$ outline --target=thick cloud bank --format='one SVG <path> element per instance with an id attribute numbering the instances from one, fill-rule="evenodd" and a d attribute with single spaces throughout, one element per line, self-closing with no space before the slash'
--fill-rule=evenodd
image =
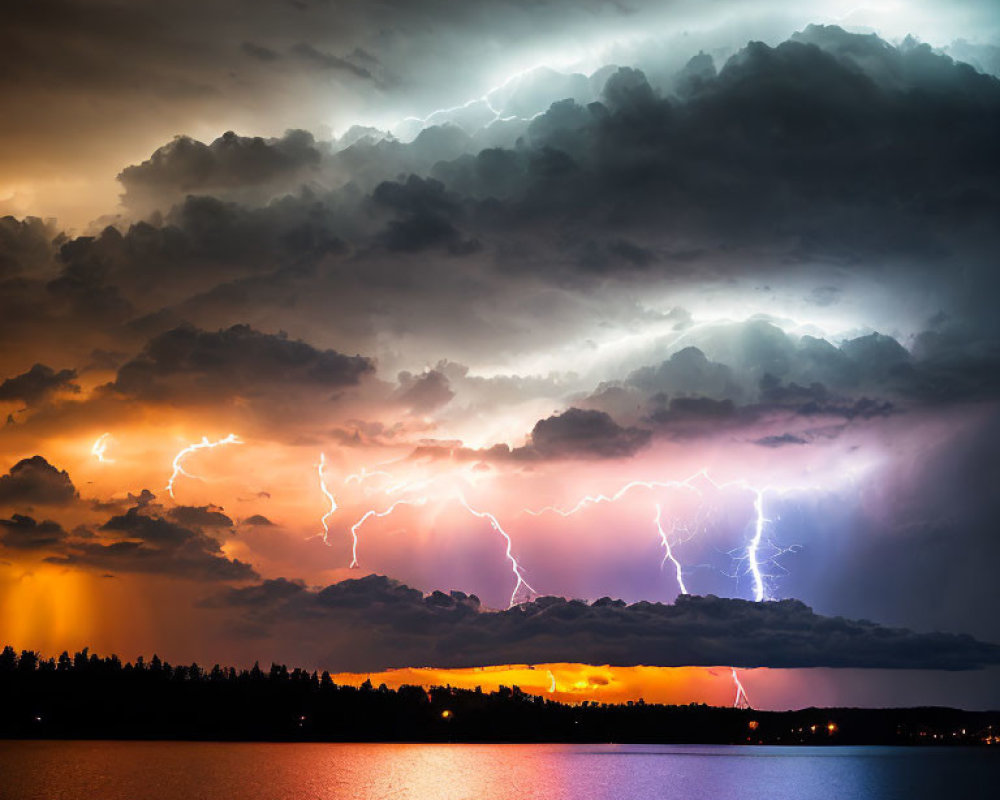
<path id="1" fill-rule="evenodd" d="M 606 597 L 591 603 L 548 596 L 505 611 L 485 611 L 474 594 L 434 592 L 428 596 L 382 576 L 373 576 L 346 581 L 315 591 L 281 578 L 225 593 L 210 604 L 241 610 L 249 619 L 262 624 L 307 626 L 320 638 L 351 629 L 365 645 L 364 652 L 341 652 L 329 655 L 338 669 L 361 671 L 418 665 L 452 668 L 514 663 L 576 662 L 612 665 L 782 667 L 831 667 L 963 670 L 1000 663 L 1000 646 L 949 634 L 921 634 L 868 622 L 819 616 L 798 600 L 759 603 L 714 597 L 681 596 L 674 605 L 642 602 L 630 605 Z"/>

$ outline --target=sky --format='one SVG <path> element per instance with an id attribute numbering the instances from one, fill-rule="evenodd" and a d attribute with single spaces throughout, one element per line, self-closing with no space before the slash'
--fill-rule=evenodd
<path id="1" fill-rule="evenodd" d="M 773 709 L 823 704 L 1000 706 L 1000 621 L 997 616 L 1000 328 L 995 311 L 1000 114 L 1000 12 L 981 2 L 497 2 L 91 2 L 12 3 L 0 34 L 0 414 L 0 629 L 11 644 L 54 654 L 73 647 L 212 664 L 280 661 L 360 679 L 522 682 L 557 698 L 730 702 L 738 667 L 752 701 Z"/>

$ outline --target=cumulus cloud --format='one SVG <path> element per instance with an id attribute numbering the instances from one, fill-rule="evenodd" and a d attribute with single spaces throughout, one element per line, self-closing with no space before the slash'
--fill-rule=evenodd
<path id="1" fill-rule="evenodd" d="M 398 376 L 399 386 L 396 397 L 401 404 L 407 407 L 414 413 L 425 413 L 436 409 L 447 404 L 455 395 L 454 391 L 450 388 L 448 376 L 436 370 L 430 370 L 417 376 L 405 371 Z"/>
<path id="2" fill-rule="evenodd" d="M 539 421 L 534 425 L 528 445 L 513 452 L 516 457 L 569 458 L 619 458 L 632 455 L 648 443 L 651 435 L 649 431 L 637 428 L 619 426 L 606 412 L 576 408 L 571 408 L 564 412 Z"/>
<path id="3" fill-rule="evenodd" d="M 0 519 L 0 526 L 3 530 L 0 541 L 4 547 L 19 550 L 38 550 L 49 549 L 59 546 L 67 537 L 67 532 L 57 523 L 50 520 L 39 522 L 27 515 L 13 514 L 11 519 Z"/>
<path id="4" fill-rule="evenodd" d="M 547 596 L 505 611 L 483 611 L 477 598 L 460 592 L 424 594 L 384 577 L 373 575 L 315 590 L 281 579 L 219 594 L 210 604 L 237 610 L 249 620 L 276 625 L 307 624 L 330 634 L 349 626 L 365 644 L 364 652 L 330 654 L 331 668 L 361 671 L 422 664 L 442 668 L 514 663 L 575 662 L 616 665 L 782 667 L 838 667 L 973 670 L 1000 662 L 1000 647 L 965 636 L 883 627 L 871 622 L 819 616 L 798 600 L 758 602 L 713 597 L 682 596 L 674 605 L 643 602 L 630 605 L 606 597 L 591 603 Z"/>
<path id="5" fill-rule="evenodd" d="M 189 194 L 214 194 L 261 203 L 284 191 L 292 191 L 310 180 L 310 174 L 318 170 L 323 152 L 309 132 L 292 130 L 280 138 L 242 137 L 230 131 L 207 145 L 184 135 L 159 148 L 145 162 L 125 168 L 118 177 L 125 190 L 124 203 L 138 210 L 168 209 Z M 263 194 L 252 189 L 264 186 Z"/>
<path id="6" fill-rule="evenodd" d="M 233 527 L 233 521 L 225 514 L 221 508 L 212 506 L 199 506 L 174 506 L 167 512 L 170 518 L 182 525 L 189 527 Z"/>
<path id="7" fill-rule="evenodd" d="M 281 335 L 265 334 L 243 325 L 213 332 L 187 327 L 175 328 L 151 339 L 142 353 L 119 368 L 116 380 L 107 388 L 117 393 L 150 400 L 167 400 L 185 396 L 222 398 L 244 392 L 298 386 L 308 386 L 329 391 L 356 385 L 362 377 L 374 370 L 371 361 L 361 356 L 347 356 L 330 349 L 319 350 L 304 342 Z"/>
<path id="8" fill-rule="evenodd" d="M 113 516 L 100 527 L 100 538 L 86 539 L 67 543 L 60 554 L 47 558 L 51 563 L 123 572 L 170 575 L 197 581 L 244 581 L 259 577 L 248 563 L 226 557 L 218 540 L 198 529 L 165 518 L 145 504 L 128 509 L 125 514 Z M 183 516 L 193 515 L 204 523 L 205 509 L 189 509 Z M 212 518 L 209 527 L 220 523 Z"/>
<path id="9" fill-rule="evenodd" d="M 67 369 L 56 371 L 44 364 L 36 364 L 26 372 L 3 381 L 0 385 L 0 401 L 20 400 L 29 406 L 36 406 L 58 391 L 79 392 L 80 388 L 74 381 L 77 376 L 75 370 Z"/>
<path id="10" fill-rule="evenodd" d="M 36 455 L 20 461 L 13 466 L 8 473 L 0 476 L 0 505 L 21 507 L 35 505 L 66 505 L 75 501 L 78 495 L 68 473 L 53 466 L 42 456 Z"/>

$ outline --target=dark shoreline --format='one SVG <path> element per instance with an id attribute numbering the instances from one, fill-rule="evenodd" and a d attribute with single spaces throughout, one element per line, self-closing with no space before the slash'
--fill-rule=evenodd
<path id="1" fill-rule="evenodd" d="M 829 745 L 876 745 L 941 746 L 1000 745 L 1000 711 L 970 711 L 937 707 L 881 709 L 838 708 L 773 711 L 714 707 L 698 704 L 671 706 L 644 703 L 568 705 L 506 687 L 491 693 L 445 687 L 404 686 L 394 690 L 367 682 L 360 687 L 336 685 L 328 675 L 273 664 L 269 670 L 172 666 L 157 659 L 124 664 L 115 656 L 103 658 L 84 652 L 43 661 L 29 651 L 18 656 L 8 647 L 0 656 L 0 739 L 175 741 L 561 743 Z"/>

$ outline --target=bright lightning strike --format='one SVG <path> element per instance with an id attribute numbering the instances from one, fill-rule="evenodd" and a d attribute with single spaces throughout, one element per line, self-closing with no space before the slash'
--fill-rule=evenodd
<path id="1" fill-rule="evenodd" d="M 552 512 L 564 517 L 572 516 L 590 505 L 616 502 L 632 490 L 639 488 L 643 488 L 651 490 L 680 488 L 693 489 L 692 481 L 699 477 L 707 477 L 704 469 L 682 481 L 632 481 L 626 484 L 611 496 L 602 494 L 585 496 L 571 508 L 565 509 L 554 506 L 547 506 L 536 510 L 524 509 L 525 513 L 534 516 L 539 516 L 547 512 Z"/>
<path id="2" fill-rule="evenodd" d="M 752 709 L 749 699 L 744 687 L 741 682 L 735 668 L 731 668 L 731 672 L 736 690 L 736 694 L 734 700 L 734 708 L 747 709 Z"/>
<path id="3" fill-rule="evenodd" d="M 392 514 L 399 505 L 423 505 L 426 500 L 425 498 L 419 498 L 415 500 L 400 500 L 394 503 L 383 511 L 368 510 L 351 528 L 352 540 L 352 560 L 349 566 L 351 569 L 359 567 L 358 554 L 359 530 L 366 521 L 371 518 L 381 518 L 386 517 Z"/>
<path id="4" fill-rule="evenodd" d="M 661 543 L 664 549 L 664 556 L 661 564 L 661 568 L 666 564 L 668 560 L 672 563 L 675 569 L 677 583 L 681 594 L 689 594 L 683 579 L 682 567 L 680 563 L 673 554 L 672 547 L 668 537 L 662 526 L 661 519 L 661 507 L 658 502 L 655 507 L 656 509 L 655 522 L 660 538 Z"/>
<path id="5" fill-rule="evenodd" d="M 765 527 L 770 521 L 764 515 L 764 490 L 755 490 L 754 510 L 756 517 L 755 521 L 754 534 L 746 548 L 746 557 L 753 580 L 754 596 L 756 601 L 759 602 L 765 599 L 765 589 L 763 576 L 759 565 L 758 554 Z"/>
<path id="6" fill-rule="evenodd" d="M 114 463 L 114 459 L 106 458 L 106 452 L 111 434 L 109 433 L 104 433 L 94 442 L 90 452 L 102 463 Z"/>
<path id="7" fill-rule="evenodd" d="M 370 478 L 383 476 L 386 477 L 391 477 L 390 473 L 380 470 L 368 470 L 364 465 L 359 473 L 349 475 L 345 478 L 344 483 L 346 485 L 355 482 L 361 484 Z"/>
<path id="8" fill-rule="evenodd" d="M 501 83 L 489 89 L 483 94 L 459 105 L 434 110 L 425 117 L 405 117 L 404 122 L 417 122 L 423 127 L 430 125 L 435 118 L 441 117 L 471 108 L 479 104 L 484 105 L 493 116 L 487 125 L 499 121 L 507 121 L 521 118 L 514 116 L 502 117 L 502 111 L 494 106 L 492 100 L 493 96 L 499 93 L 515 82 L 520 80 L 543 66 L 544 65 L 535 65 L 535 66 L 519 71 L 511 75 Z M 539 112 L 524 121 L 529 121 L 545 112 Z"/>
<path id="9" fill-rule="evenodd" d="M 334 496 L 328 489 L 325 478 L 325 466 L 326 464 L 325 453 L 321 453 L 317 468 L 320 490 L 329 502 L 329 509 L 321 518 L 321 522 L 323 529 L 322 537 L 325 544 L 329 544 L 328 540 L 329 532 L 328 519 L 337 511 L 338 506 Z M 356 535 L 355 537 L 355 550 L 356 548 Z M 352 562 L 352 566 L 356 566 Z"/>
<path id="10" fill-rule="evenodd" d="M 471 507 L 460 492 L 457 498 L 467 511 L 478 518 L 488 520 L 493 529 L 501 535 L 506 541 L 506 557 L 511 565 L 512 572 L 516 579 L 515 585 L 511 595 L 510 608 L 517 604 L 517 598 L 522 589 L 534 594 L 535 590 L 524 578 L 520 565 L 512 552 L 512 541 L 510 537 L 493 514 L 483 511 L 479 511 Z"/>
<path id="11" fill-rule="evenodd" d="M 578 513 L 590 505 L 616 502 L 633 490 L 641 488 L 649 490 L 666 489 L 688 489 L 702 495 L 703 491 L 694 484 L 699 477 L 717 491 L 724 491 L 732 489 L 741 489 L 754 493 L 754 531 L 739 560 L 746 562 L 748 571 L 752 578 L 754 599 L 758 602 L 768 599 L 768 594 L 765 574 L 760 565 L 760 551 L 764 542 L 767 525 L 773 521 L 765 517 L 764 498 L 768 492 L 784 492 L 801 491 L 820 488 L 815 486 L 771 487 L 757 488 L 744 479 L 719 484 L 711 478 L 705 468 L 680 481 L 631 481 L 611 495 L 600 494 L 583 496 L 574 506 L 567 508 L 548 506 L 536 510 L 524 509 L 525 513 L 538 517 L 548 511 L 567 518 Z M 664 561 L 669 560 L 675 565 L 678 581 L 683 593 L 682 572 L 679 564 L 673 556 L 670 545 L 661 525 L 659 505 L 657 507 L 656 523 L 666 554 Z M 779 555 L 794 548 L 776 549 L 776 554 L 770 558 L 771 563 Z"/>
<path id="12" fill-rule="evenodd" d="M 209 449 L 230 444 L 244 444 L 235 434 L 230 434 L 223 439 L 212 442 L 205 437 L 199 442 L 188 446 L 181 450 L 173 459 L 173 471 L 166 487 L 168 493 L 173 500 L 174 496 L 174 488 L 177 478 L 182 475 L 190 478 L 197 479 L 197 477 L 185 471 L 183 467 L 183 461 L 196 450 Z"/>

